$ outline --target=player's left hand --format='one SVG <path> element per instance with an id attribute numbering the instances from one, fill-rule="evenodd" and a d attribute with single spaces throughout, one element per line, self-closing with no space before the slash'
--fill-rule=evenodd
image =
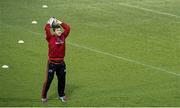
<path id="1" fill-rule="evenodd" d="M 63 23 L 59 20 L 56 20 L 57 25 L 58 24 L 62 24 Z"/>

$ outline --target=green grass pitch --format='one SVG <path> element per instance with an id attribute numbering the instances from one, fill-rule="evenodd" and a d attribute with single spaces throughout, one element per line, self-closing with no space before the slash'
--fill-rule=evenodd
<path id="1" fill-rule="evenodd" d="M 0 0 L 0 66 L 5 64 L 9 65 L 9 69 L 4 69 L 0 68 L 0 106 L 65 106 L 127 106 L 180 106 L 180 0 L 15 0 Z M 59 19 L 66 22 L 71 25 L 71 32 L 67 40 L 66 53 L 67 74 L 66 93 L 69 98 L 67 103 L 60 102 L 57 98 L 57 80 L 55 76 L 48 94 L 49 100 L 47 104 L 42 104 L 40 100 L 41 90 L 45 74 L 47 59 L 47 43 L 44 37 L 44 25 L 52 15 Z M 24 40 L 25 44 L 18 44 L 17 40 Z M 32 20 L 37 20 L 37 24 L 31 24 Z M 45 9 L 41 7 L 44 4 L 49 6 Z"/>

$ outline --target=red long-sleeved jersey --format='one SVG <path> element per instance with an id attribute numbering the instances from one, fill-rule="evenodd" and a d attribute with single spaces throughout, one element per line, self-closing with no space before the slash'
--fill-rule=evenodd
<path id="1" fill-rule="evenodd" d="M 51 33 L 50 28 L 50 24 L 46 24 L 45 27 L 46 35 L 46 39 L 48 42 L 48 54 L 49 60 L 64 60 L 65 52 L 65 40 L 67 37 L 70 31 L 70 26 L 64 23 L 61 24 L 61 25 L 64 30 L 64 32 L 60 35 L 62 36 L 56 36 L 52 34 Z"/>

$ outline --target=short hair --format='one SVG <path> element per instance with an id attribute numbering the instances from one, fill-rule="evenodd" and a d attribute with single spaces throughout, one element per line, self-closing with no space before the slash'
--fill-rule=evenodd
<path id="1" fill-rule="evenodd" d="M 55 29 L 60 28 L 62 27 L 59 25 L 54 25 L 53 27 L 53 31 L 55 31 Z"/>

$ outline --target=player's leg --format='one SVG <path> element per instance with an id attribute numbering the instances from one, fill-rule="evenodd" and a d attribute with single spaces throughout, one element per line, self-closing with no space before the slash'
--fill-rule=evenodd
<path id="1" fill-rule="evenodd" d="M 54 76 L 54 72 L 56 67 L 55 66 L 55 65 L 49 62 L 48 63 L 46 74 L 46 77 L 43 85 L 42 94 L 42 102 L 44 98 L 44 101 L 47 101 L 47 93 L 49 89 Z"/>
<path id="2" fill-rule="evenodd" d="M 60 64 L 59 64 L 57 68 L 56 73 L 58 81 L 58 91 L 59 97 L 61 100 L 61 101 L 65 102 L 67 100 L 65 96 L 65 91 L 64 93 L 65 88 L 66 74 L 66 66 L 64 62 Z"/>

